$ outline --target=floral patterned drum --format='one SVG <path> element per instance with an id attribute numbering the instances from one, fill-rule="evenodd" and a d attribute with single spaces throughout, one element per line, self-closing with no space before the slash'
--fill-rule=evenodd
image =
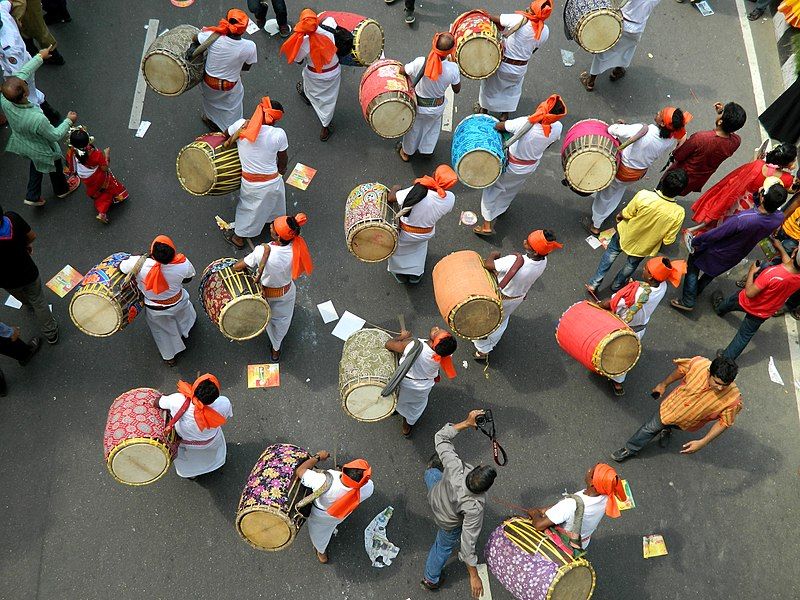
<path id="1" fill-rule="evenodd" d="M 513 596 L 520 600 L 588 600 L 592 596 L 596 581 L 595 571 L 589 562 L 582 558 L 574 558 L 561 548 L 545 533 L 537 531 L 529 519 L 516 517 L 506 521 L 491 533 L 485 549 L 486 562 L 492 573 Z"/>
<path id="2" fill-rule="evenodd" d="M 398 240 L 398 231 L 394 224 L 396 214 L 388 205 L 388 188 L 382 184 L 375 182 L 362 184 L 353 189 L 347 199 L 344 224 L 347 246 L 349 251 L 360 260 L 366 262 L 377 262 L 388 259 L 396 251 Z"/>
<path id="3" fill-rule="evenodd" d="M 268 551 L 282 550 L 290 546 L 309 513 L 311 505 L 307 505 L 303 511 L 298 510 L 297 505 L 310 491 L 295 478 L 295 471 L 310 455 L 305 449 L 289 444 L 276 444 L 267 447 L 253 468 L 241 495 L 237 511 L 235 526 L 241 537 L 256 549 Z"/>
<path id="4" fill-rule="evenodd" d="M 395 409 L 397 400 L 396 391 L 386 397 L 381 396 L 381 391 L 391 378 L 398 365 L 397 356 L 385 348 L 385 343 L 392 338 L 388 333 L 377 329 L 362 329 L 352 334 L 344 344 L 339 373 L 339 387 L 343 410 L 350 416 L 359 421 L 366 422 L 378 421 L 389 417 Z"/>

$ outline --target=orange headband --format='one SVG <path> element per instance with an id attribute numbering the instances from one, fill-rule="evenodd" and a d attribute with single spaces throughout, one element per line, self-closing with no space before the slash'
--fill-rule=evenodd
<path id="1" fill-rule="evenodd" d="M 679 286 L 683 275 L 687 272 L 687 265 L 686 261 L 680 260 L 672 260 L 669 268 L 665 262 L 665 258 L 661 256 L 657 256 L 647 261 L 646 267 L 654 279 L 659 282 L 669 281 L 675 287 Z"/>
<path id="2" fill-rule="evenodd" d="M 455 378 L 456 374 L 455 368 L 452 359 L 452 355 L 448 356 L 441 356 L 437 354 L 434 354 L 433 360 L 438 363 L 449 379 Z M 431 343 L 434 350 L 438 343 L 447 338 L 452 338 L 452 335 L 446 331 L 442 330 L 432 338 Z"/>
<path id="3" fill-rule="evenodd" d="M 535 39 L 539 40 L 544 27 L 544 22 L 552 13 L 552 0 L 534 0 L 530 5 L 528 11 L 516 11 L 516 14 L 522 15 L 529 21 L 534 32 Z"/>
<path id="4" fill-rule="evenodd" d="M 438 80 L 442 72 L 442 61 L 454 52 L 455 44 L 450 50 L 444 51 L 437 48 L 438 41 L 442 35 L 449 34 L 449 32 L 439 32 L 433 35 L 431 50 L 427 57 L 425 65 L 424 75 L 434 81 Z"/>
<path id="5" fill-rule="evenodd" d="M 297 279 L 301 274 L 305 273 L 310 275 L 313 271 L 313 262 L 306 243 L 302 237 L 289 226 L 288 217 L 283 216 L 273 220 L 273 227 L 278 237 L 285 241 L 291 241 L 293 254 L 292 275 L 292 279 Z M 305 225 L 307 221 L 307 216 L 303 213 L 298 213 L 294 218 L 300 228 Z"/>
<path id="6" fill-rule="evenodd" d="M 184 381 L 180 380 L 177 385 L 178 392 L 182 394 L 186 398 L 190 399 L 194 407 L 194 413 L 195 421 L 200 431 L 207 429 L 222 426 L 227 420 L 216 411 L 203 403 L 194 396 L 199 385 L 204 381 L 211 381 L 220 391 L 220 385 L 218 379 L 212 374 L 207 373 L 197 378 L 192 385 Z"/>
<path id="7" fill-rule="evenodd" d="M 624 487 L 616 471 L 608 465 L 603 463 L 599 463 L 593 468 L 592 481 L 592 486 L 600 493 L 608 497 L 605 512 L 609 517 L 616 518 L 620 517 L 620 512 L 616 502 L 615 497 L 622 501 L 626 501 L 627 497 Z"/>
<path id="8" fill-rule="evenodd" d="M 418 183 L 431 190 L 435 190 L 440 198 L 446 198 L 446 191 L 455 185 L 458 181 L 458 177 L 454 170 L 447 165 L 443 164 L 437 167 L 432 177 L 427 175 L 414 180 L 414 183 Z"/>
<path id="9" fill-rule="evenodd" d="M 167 290 L 169 286 L 162 272 L 162 264 L 156 260 L 155 263 L 151 268 L 144 280 L 145 289 L 152 291 L 157 295 L 162 293 Z M 163 235 L 159 235 L 152 242 L 150 248 L 150 254 L 153 254 L 156 243 L 164 244 L 172 248 L 175 252 L 174 259 L 168 264 L 176 264 L 183 263 L 186 259 L 185 255 L 177 253 L 174 243 L 168 236 Z"/>
<path id="10" fill-rule="evenodd" d="M 336 52 L 336 47 L 334 42 L 324 34 L 317 32 L 319 21 L 317 14 L 312 10 L 307 8 L 301 11 L 299 18 L 293 29 L 293 34 L 281 45 L 280 52 L 285 55 L 289 64 L 296 59 L 305 37 L 309 37 L 309 57 L 314 67 L 318 70 L 322 70 L 325 65 L 331 61 Z"/>
<path id="11" fill-rule="evenodd" d="M 540 256 L 545 256 L 554 250 L 557 249 L 563 248 L 563 244 L 556 241 L 550 241 L 546 239 L 543 230 L 536 230 L 528 234 L 527 241 L 531 248 Z"/>
<path id="12" fill-rule="evenodd" d="M 567 114 L 566 106 L 561 97 L 557 94 L 553 94 L 537 106 L 536 111 L 528 117 L 528 121 L 533 124 L 540 123 L 545 136 L 549 136 L 551 132 L 551 127 L 552 123 L 557 122 Z M 554 107 L 559 101 L 563 107 L 563 113 L 552 113 Z"/>
<path id="13" fill-rule="evenodd" d="M 361 469 L 363 472 L 361 479 L 357 482 L 349 478 L 346 474 L 342 473 L 341 478 L 341 482 L 350 489 L 327 509 L 328 514 L 337 519 L 344 519 L 360 504 L 360 489 L 370 481 L 372 472 L 371 467 L 367 461 L 363 459 L 357 459 L 343 465 L 343 468 Z"/>
<path id="14" fill-rule="evenodd" d="M 236 35 L 242 35 L 246 30 L 249 20 L 247 14 L 241 10 L 237 9 L 232 9 L 227 12 L 226 19 L 221 19 L 217 26 L 204 27 L 203 30 L 215 32 L 221 35 L 226 35 L 230 33 Z M 235 20 L 237 23 L 231 23 L 230 20 Z"/>
<path id="15" fill-rule="evenodd" d="M 255 141 L 263 124 L 272 125 L 283 117 L 283 110 L 273 109 L 269 96 L 265 96 L 261 100 L 248 123 L 244 129 L 240 134 L 240 138 L 247 140 L 252 143 Z"/>
<path id="16" fill-rule="evenodd" d="M 686 134 L 685 126 L 693 120 L 693 115 L 687 111 L 683 111 L 684 122 L 682 127 L 675 129 L 673 127 L 673 116 L 676 110 L 676 107 L 665 107 L 659 112 L 659 116 L 663 123 L 663 127 L 670 131 L 671 133 L 670 137 L 677 139 L 682 139 Z"/>

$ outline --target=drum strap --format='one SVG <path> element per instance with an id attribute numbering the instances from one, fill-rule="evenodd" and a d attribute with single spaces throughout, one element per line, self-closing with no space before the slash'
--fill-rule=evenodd
<path id="1" fill-rule="evenodd" d="M 167 433 L 171 431 L 179 420 L 186 412 L 191 402 L 191 398 L 186 398 L 183 404 L 180 409 L 176 412 L 175 416 L 170 419 L 166 426 L 165 432 Z"/>
<path id="2" fill-rule="evenodd" d="M 503 278 L 498 284 L 498 288 L 502 290 L 513 278 L 524 264 L 524 257 L 519 253 L 515 253 L 516 257 L 515 261 L 511 267 Z"/>
<path id="3" fill-rule="evenodd" d="M 495 421 L 489 421 L 490 427 L 489 432 L 481 425 L 477 425 L 477 428 L 485 435 L 490 438 L 492 446 L 493 456 L 494 462 L 499 466 L 505 466 L 508 461 L 506 452 L 499 443 L 496 438 Z"/>
<path id="4" fill-rule="evenodd" d="M 304 498 L 297 502 L 296 509 L 301 509 L 314 501 L 330 489 L 333 482 L 333 476 L 328 471 L 324 471 L 325 481 L 322 485 Z"/>
<path id="5" fill-rule="evenodd" d="M 406 360 L 398 365 L 388 382 L 381 391 L 381 397 L 387 397 L 395 391 L 410 370 L 414 363 L 420 357 L 422 350 L 422 343 L 415 338 L 412 343 L 412 348 Z"/>
<path id="6" fill-rule="evenodd" d="M 643 137 L 647 133 L 649 129 L 649 125 L 643 125 L 641 129 L 634 135 L 624 142 L 617 148 L 617 152 L 620 153 L 626 148 L 634 143 Z"/>
<path id="7" fill-rule="evenodd" d="M 142 268 L 145 261 L 149 256 L 149 253 L 143 253 L 139 258 L 135 264 L 132 270 L 127 274 L 123 280 L 122 284 L 123 286 L 127 285 L 130 281 L 138 275 Z"/>
<path id="8" fill-rule="evenodd" d="M 263 273 L 267 262 L 269 252 L 269 248 L 267 244 L 261 244 L 264 248 L 264 253 L 260 262 L 255 278 L 256 283 L 260 284 Z"/>
<path id="9" fill-rule="evenodd" d="M 524 25 L 528 23 L 528 19 L 523 16 L 523 17 L 518 24 L 514 26 L 506 32 L 502 32 L 504 37 L 509 37 L 521 29 Z M 534 53 L 535 52 L 538 48 L 534 49 Z"/>

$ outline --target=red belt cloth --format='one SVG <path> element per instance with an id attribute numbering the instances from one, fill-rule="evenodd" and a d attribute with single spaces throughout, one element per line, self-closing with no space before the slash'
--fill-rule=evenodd
<path id="1" fill-rule="evenodd" d="M 263 294 L 266 298 L 276 298 L 281 297 L 287 293 L 291 287 L 291 283 L 290 283 L 282 287 L 270 287 L 262 286 Z"/>
<path id="2" fill-rule="evenodd" d="M 400 228 L 405 231 L 410 233 L 423 234 L 429 233 L 433 231 L 434 227 L 417 227 L 409 225 L 402 221 L 400 223 Z"/>
<path id="3" fill-rule="evenodd" d="M 513 164 L 525 166 L 535 165 L 538 161 L 536 160 L 526 160 L 515 157 L 509 152 L 508 157 L 508 161 Z"/>
<path id="4" fill-rule="evenodd" d="M 259 174 L 242 171 L 242 179 L 245 179 L 246 181 L 255 183 L 258 182 L 265 182 L 270 181 L 278 177 L 279 173 L 277 172 L 269 174 Z"/>
<path id="5" fill-rule="evenodd" d="M 222 79 L 211 76 L 206 73 L 203 79 L 206 84 L 211 88 L 216 90 L 225 91 L 229 91 L 235 87 L 237 82 L 232 82 Z"/>
<path id="6" fill-rule="evenodd" d="M 520 66 L 524 66 L 528 64 L 528 63 L 527 59 L 526 61 L 519 60 L 503 57 L 501 61 L 511 65 Z"/>
<path id="7" fill-rule="evenodd" d="M 311 71 L 315 73 L 320 74 L 330 72 L 334 70 L 339 66 L 338 62 L 337 64 L 329 68 L 323 68 L 322 70 L 318 70 L 311 65 L 307 65 L 307 68 Z"/>
<path id="8" fill-rule="evenodd" d="M 616 179 L 622 182 L 632 182 L 637 181 L 644 177 L 648 169 L 637 169 L 629 167 L 620 162 L 616 174 Z"/>

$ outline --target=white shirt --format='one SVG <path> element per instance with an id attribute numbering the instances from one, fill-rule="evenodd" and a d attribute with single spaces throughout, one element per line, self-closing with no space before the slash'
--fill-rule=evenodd
<path id="1" fill-rule="evenodd" d="M 660 0 L 630 0 L 621 10 L 623 18 L 623 31 L 630 33 L 640 33 L 644 31 L 646 23 L 655 7 L 659 4 Z"/>
<path id="2" fill-rule="evenodd" d="M 73 169 L 81 179 L 85 179 L 92 176 L 96 172 L 99 167 L 88 167 L 82 164 L 78 159 L 77 154 L 73 154 L 72 162 L 71 166 Z"/>
<path id="3" fill-rule="evenodd" d="M 523 255 L 524 264 L 521 267 L 502 290 L 503 295 L 510 297 L 524 297 L 535 282 L 543 273 L 547 265 L 547 261 L 546 257 L 537 261 Z M 517 257 L 513 254 L 494 260 L 498 283 L 502 280 L 515 263 Z"/>
<path id="4" fill-rule="evenodd" d="M 277 152 L 288 150 L 288 141 L 285 131 L 280 128 L 268 125 L 262 125 L 255 141 L 251 142 L 240 137 L 237 142 L 238 153 L 243 171 L 254 174 L 273 174 L 277 172 Z M 242 127 L 247 120 L 240 119 L 228 128 L 228 132 L 231 136 Z"/>
<path id="5" fill-rule="evenodd" d="M 4 77 L 14 76 L 32 57 L 27 51 L 15 20 L 11 15 L 11 4 L 6 0 L 2 0 L 0 4 L 0 19 L 2 23 L 0 30 L 0 68 Z M 31 86 L 29 81 L 29 101 L 33 104 L 39 106 L 45 99 L 44 95 L 35 86 Z"/>
<path id="6" fill-rule="evenodd" d="M 454 62 L 446 60 L 442 62 L 442 72 L 438 80 L 435 81 L 427 77 L 423 76 L 415 87 L 415 91 L 418 96 L 425 98 L 439 98 L 444 97 L 446 89 L 450 86 L 459 84 L 461 80 L 458 65 Z M 404 66 L 404 70 L 413 82 L 419 74 L 420 70 L 425 70 L 426 57 L 419 57 Z M 445 108 L 444 102 L 442 105 L 434 107 L 427 107 L 417 106 L 417 113 L 434 115 L 443 113 Z"/>
<path id="7" fill-rule="evenodd" d="M 240 81 L 243 64 L 255 64 L 257 60 L 256 44 L 251 40 L 241 39 L 234 39 L 227 36 L 221 36 L 208 48 L 205 69 L 205 73 L 213 77 L 232 82 Z M 198 40 L 201 44 L 209 37 L 212 32 L 202 30 L 198 35 Z"/>
<path id="8" fill-rule="evenodd" d="M 657 287 L 652 285 L 648 300 L 642 306 L 633 316 L 631 320 L 628 324 L 632 327 L 642 327 L 646 326 L 655 310 L 665 295 L 667 288 L 667 282 L 661 282 Z M 628 311 L 628 308 L 624 299 L 622 299 L 618 302 L 616 313 L 620 318 L 624 318 Z M 638 301 L 644 292 L 644 288 L 640 285 L 634 300 Z M 612 295 L 612 299 L 620 293 L 620 291 Z"/>
<path id="9" fill-rule="evenodd" d="M 314 73 L 319 77 L 326 79 L 335 77 L 338 69 L 334 69 L 339 63 L 338 55 L 334 53 L 331 59 L 323 68 L 323 70 L 333 69 L 326 73 Z M 310 46 L 309 37 L 305 36 L 301 44 L 300 49 L 294 61 L 300 63 L 309 56 Z M 335 44 L 335 38 L 333 34 L 319 26 L 315 32 L 326 36 Z M 337 23 L 333 17 L 327 17 L 321 24 L 334 29 L 337 27 Z M 313 63 L 309 60 L 308 65 L 314 67 Z"/>
<path id="10" fill-rule="evenodd" d="M 529 61 L 534 51 L 545 43 L 549 37 L 549 27 L 544 24 L 539 41 L 535 37 L 533 29 L 524 16 L 514 13 L 514 14 L 500 14 L 500 23 L 506 32 L 519 24 L 522 19 L 526 22 L 516 31 L 507 37 L 503 36 L 503 56 L 510 59 L 524 61 Z M 506 63 L 501 63 L 502 70 L 523 75 L 527 72 L 527 65 L 513 65 Z"/>
<path id="11" fill-rule="evenodd" d="M 201 431 L 197 425 L 194 415 L 195 410 L 194 405 L 190 402 L 188 408 L 175 425 L 175 430 L 181 438 L 190 441 L 205 441 L 213 439 L 221 428 L 213 427 Z M 159 407 L 169 411 L 172 418 L 180 409 L 186 400 L 182 393 L 176 393 L 163 396 L 159 399 Z M 226 396 L 219 396 L 214 402 L 207 406 L 219 413 L 223 418 L 230 419 L 233 415 L 231 401 Z"/>
<path id="12" fill-rule="evenodd" d="M 283 287 L 292 282 L 293 247 L 291 243 L 284 246 L 271 242 L 269 243 L 270 251 L 261 279 L 262 286 L 276 288 Z M 264 247 L 260 243 L 244 260 L 245 264 L 252 269 L 258 269 L 264 253 Z"/>
<path id="13" fill-rule="evenodd" d="M 439 375 L 439 363 L 433 359 L 435 352 L 427 343 L 426 339 L 419 339 L 422 345 L 422 350 L 416 361 L 413 364 L 405 377 L 414 380 L 432 380 Z M 408 357 L 414 344 L 413 342 L 408 344 L 404 350 L 399 362 L 402 364 Z"/>
<path id="14" fill-rule="evenodd" d="M 584 495 L 585 489 L 575 493 L 582 498 L 585 507 L 581 529 L 582 547 L 587 550 L 593 533 L 603 518 L 608 497 L 604 495 L 593 497 Z M 562 525 L 566 530 L 571 530 L 574 525 L 574 515 L 577 505 L 575 500 L 571 498 L 564 498 L 545 512 L 545 516 L 556 525 Z"/>
<path id="15" fill-rule="evenodd" d="M 407 235 L 414 239 L 422 240 L 431 238 L 435 233 L 435 226 L 438 220 L 451 211 L 454 207 L 455 195 L 447 190 L 445 198 L 440 198 L 435 190 L 428 190 L 426 197 L 414 206 L 410 214 L 403 216 L 400 220 L 408 225 L 422 228 L 433 227 L 434 229 L 429 233 L 424 234 L 403 232 L 403 235 Z M 413 186 L 396 192 L 398 204 L 402 209 L 404 201 Z"/>
<path id="16" fill-rule="evenodd" d="M 195 276 L 195 270 L 191 262 L 187 258 L 183 263 L 171 264 L 161 264 L 161 271 L 168 285 L 168 289 L 160 294 L 156 294 L 151 290 L 145 289 L 144 281 L 150 270 L 157 263 L 153 258 L 147 258 L 136 278 L 138 286 L 145 298 L 145 304 L 161 306 L 157 303 L 146 301 L 149 300 L 165 300 L 175 296 L 183 289 L 183 280 Z M 129 273 L 134 267 L 140 256 L 131 256 L 120 264 L 119 269 L 124 273 Z"/>
<path id="17" fill-rule="evenodd" d="M 341 471 L 331 470 L 327 470 L 333 478 L 330 489 L 314 500 L 313 504 L 318 508 L 325 511 L 339 499 L 352 489 L 344 485 L 341 481 Z M 313 490 L 319 489 L 325 482 L 326 478 L 324 473 L 308 469 L 301 478 L 301 484 Z M 360 502 L 364 501 L 372 495 L 374 490 L 374 484 L 371 479 L 364 486 L 360 488 Z"/>
<path id="18" fill-rule="evenodd" d="M 519 139 L 509 147 L 509 161 L 507 169 L 510 173 L 523 174 L 534 172 L 544 152 L 549 146 L 559 140 L 562 132 L 563 126 L 559 120 L 551 124 L 551 131 L 549 136 L 545 136 L 541 124 L 537 123 Z M 505 121 L 505 129 L 513 135 L 529 122 L 526 116 Z M 516 164 L 511 157 L 524 161 L 538 161 L 533 164 Z"/>
<path id="19" fill-rule="evenodd" d="M 678 141 L 671 137 L 667 138 L 660 137 L 659 128 L 654 124 L 649 124 L 647 133 L 642 137 L 622 151 L 622 161 L 626 166 L 636 169 L 648 169 L 661 155 L 675 147 Z M 624 142 L 638 133 L 644 124 L 613 124 L 608 127 L 608 133 Z"/>

